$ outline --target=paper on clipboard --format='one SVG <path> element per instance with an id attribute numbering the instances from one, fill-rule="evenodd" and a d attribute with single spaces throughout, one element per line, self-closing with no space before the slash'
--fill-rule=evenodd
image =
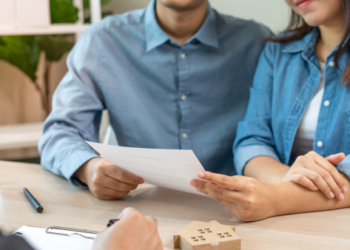
<path id="1" fill-rule="evenodd" d="M 54 233 L 47 233 L 48 229 L 44 228 L 35 227 L 29 226 L 23 226 L 12 234 L 14 234 L 25 239 L 28 243 L 30 245 L 36 250 L 63 250 L 61 249 L 68 250 L 91 250 L 93 245 L 94 240 L 85 238 L 81 236 L 82 232 L 77 232 L 74 235 L 74 231 L 70 231 L 69 236 L 59 235 L 55 230 L 51 231 Z M 87 234 L 85 235 L 91 236 L 91 234 Z M 66 231 L 60 231 L 64 233 Z"/>
<path id="2" fill-rule="evenodd" d="M 86 142 L 102 156 L 117 166 L 143 178 L 145 182 L 157 186 L 172 189 L 195 194 L 204 195 L 197 191 L 189 184 L 192 179 L 197 179 L 197 173 L 200 171 L 205 171 L 203 167 L 195 155 L 192 150 L 181 150 L 159 149 L 149 149 L 114 146 L 90 142 Z"/>

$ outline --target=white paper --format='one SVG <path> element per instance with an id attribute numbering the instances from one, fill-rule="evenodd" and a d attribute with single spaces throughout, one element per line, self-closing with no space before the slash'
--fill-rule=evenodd
<path id="1" fill-rule="evenodd" d="M 39 250 L 63 250 L 61 249 L 68 250 L 91 250 L 93 245 L 94 240 L 84 238 L 80 236 L 63 236 L 51 234 L 46 234 L 46 228 L 42 228 L 27 226 L 23 226 L 14 233 L 15 234 L 25 239 L 34 249 Z M 21 235 L 16 234 L 18 231 Z"/>
<path id="2" fill-rule="evenodd" d="M 115 165 L 143 178 L 145 182 L 157 186 L 181 191 L 196 194 L 202 194 L 189 184 L 192 179 L 197 179 L 197 173 L 205 170 L 195 155 L 192 150 L 181 150 L 159 149 L 149 149 L 125 147 L 107 145 L 90 142 L 86 142 L 102 156 L 111 162 Z"/>

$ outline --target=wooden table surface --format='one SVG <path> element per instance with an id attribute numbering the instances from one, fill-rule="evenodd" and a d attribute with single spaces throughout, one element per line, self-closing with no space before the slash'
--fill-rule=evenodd
<path id="1" fill-rule="evenodd" d="M 242 249 L 262 250 L 301 249 L 310 250 L 315 249 L 320 250 L 324 249 L 331 250 L 350 249 L 350 208 L 331 211 L 281 216 L 251 223 L 241 222 L 231 215 L 220 205 L 209 198 L 146 185 L 142 185 L 122 200 L 116 201 L 102 201 L 97 199 L 86 190 L 82 190 L 73 186 L 65 179 L 58 177 L 43 169 L 39 165 L 15 163 L 0 161 L 0 227 L 4 232 L 9 233 L 24 225 L 47 227 L 51 225 L 93 230 L 98 231 L 103 230 L 109 219 L 116 218 L 123 209 L 130 206 L 135 207 L 145 215 L 152 215 L 158 220 L 160 235 L 164 244 L 164 249 L 173 249 L 173 243 L 172 239 L 174 234 L 193 220 L 205 221 L 216 220 L 223 224 L 234 225 L 238 234 L 242 239 Z M 40 214 L 36 213 L 21 191 L 24 187 L 28 188 L 44 207 L 44 212 Z"/>

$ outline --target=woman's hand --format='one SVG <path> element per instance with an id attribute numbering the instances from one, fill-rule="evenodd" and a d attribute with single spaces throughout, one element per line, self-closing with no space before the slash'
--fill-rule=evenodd
<path id="1" fill-rule="evenodd" d="M 344 179 L 335 167 L 335 166 L 345 159 L 345 155 L 342 153 L 325 158 L 321 156 L 314 152 L 310 152 L 303 156 L 298 157 L 294 164 L 290 168 L 280 179 L 280 182 L 286 182 L 291 181 L 299 184 L 309 189 L 314 191 L 318 190 L 322 191 L 325 196 L 331 199 L 335 197 L 339 200 L 345 199 L 343 193 L 347 192 L 347 190 Z"/>
<path id="2" fill-rule="evenodd" d="M 196 180 L 198 179 L 192 180 L 190 184 L 195 187 L 197 191 L 201 192 L 209 196 L 223 205 L 227 211 L 234 215 L 239 219 L 243 221 L 254 221 L 264 219 L 278 214 L 276 210 L 278 208 L 277 204 L 279 199 L 278 190 L 274 185 L 264 183 L 253 178 L 241 176 L 235 176 L 231 177 L 223 175 L 211 173 L 212 172 L 199 172 L 197 176 L 206 181 Z"/>
<path id="3" fill-rule="evenodd" d="M 93 245 L 93 250 L 101 250 L 99 249 L 108 250 L 120 249 L 127 250 L 163 250 L 163 245 L 158 232 L 157 225 L 157 221 L 153 217 L 149 216 L 144 217 L 142 214 L 135 209 L 131 208 L 125 208 L 119 217 L 120 221 L 116 222 L 116 223 L 99 234 L 96 238 Z"/>

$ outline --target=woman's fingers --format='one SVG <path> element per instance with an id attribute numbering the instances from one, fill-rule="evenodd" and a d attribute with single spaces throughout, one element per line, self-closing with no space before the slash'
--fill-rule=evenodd
<path id="1" fill-rule="evenodd" d="M 317 154 L 313 155 L 315 162 L 324 169 L 330 174 L 329 178 L 332 178 L 336 183 L 337 187 L 336 189 L 340 188 L 341 192 L 346 192 L 346 184 L 344 179 L 334 165 L 338 164 L 345 159 L 345 155 L 342 153 L 339 154 L 335 155 L 333 160 L 337 164 L 332 165 L 328 160 Z M 333 192 L 337 195 L 338 194 L 338 190 L 334 190 L 332 187 Z M 326 176 L 328 177 L 327 173 Z"/>
<path id="2" fill-rule="evenodd" d="M 345 197 L 343 196 L 341 197 L 342 193 L 341 193 L 339 188 L 336 184 L 332 178 L 329 173 L 316 164 L 311 164 L 307 166 L 307 168 L 300 169 L 300 173 L 312 181 L 319 189 L 325 196 L 331 199 L 335 197 L 337 195 L 338 200 L 339 199 L 343 199 Z"/>
<path id="3" fill-rule="evenodd" d="M 243 181 L 239 178 L 232 177 L 220 174 L 217 174 L 206 171 L 200 171 L 202 172 L 198 172 L 197 176 L 202 179 L 216 184 L 222 187 L 235 190 L 242 190 L 244 187 L 244 181 Z"/>
<path id="4" fill-rule="evenodd" d="M 310 179 L 305 176 L 301 174 L 293 174 L 291 180 L 292 181 L 307 188 L 312 191 L 317 191 L 318 189 L 318 188 Z"/>
<path id="5" fill-rule="evenodd" d="M 190 183 L 191 186 L 195 187 L 197 191 L 201 192 L 207 195 L 213 199 L 219 202 L 223 201 L 222 200 L 222 195 L 224 188 L 221 187 L 217 185 L 212 184 L 212 183 L 199 180 L 192 180 Z"/>
<path id="6" fill-rule="evenodd" d="M 339 153 L 337 154 L 328 156 L 327 158 L 326 156 L 326 160 L 328 160 L 332 165 L 336 165 L 342 162 L 345 158 L 345 154 L 343 153 Z"/>

